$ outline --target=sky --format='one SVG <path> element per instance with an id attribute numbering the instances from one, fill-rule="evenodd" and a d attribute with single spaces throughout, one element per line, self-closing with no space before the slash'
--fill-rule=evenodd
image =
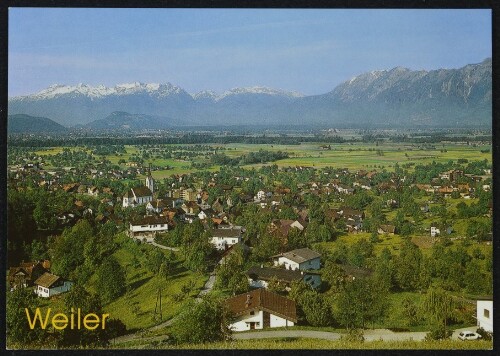
<path id="1" fill-rule="evenodd" d="M 459 68 L 467 64 L 480 62 L 491 55 L 491 10 L 438 10 L 272 9 L 129 9 L 9 8 L 9 41 L 8 83 L 9 97 L 34 93 L 54 84 L 76 85 L 80 83 L 112 87 L 117 84 L 133 82 L 156 83 L 171 83 L 193 93 L 208 89 L 220 93 L 235 87 L 263 86 L 301 92 L 306 95 L 322 94 L 331 91 L 340 83 L 365 72 L 403 66 L 414 70 L 446 68 Z"/>

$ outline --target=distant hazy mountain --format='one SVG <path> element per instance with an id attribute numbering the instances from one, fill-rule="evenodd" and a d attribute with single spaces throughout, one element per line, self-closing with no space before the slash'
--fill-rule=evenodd
<path id="1" fill-rule="evenodd" d="M 169 123 L 170 119 L 148 115 L 140 114 L 132 114 L 125 112 L 118 111 L 112 113 L 108 116 L 106 118 L 93 121 L 85 125 L 86 128 L 98 130 L 141 130 L 162 129 L 166 129 L 173 126 Z"/>
<path id="2" fill-rule="evenodd" d="M 61 125 L 50 119 L 43 117 L 36 117 L 20 114 L 15 115 L 8 115 L 8 127 L 7 129 L 9 134 L 14 133 L 59 133 L 67 131 L 68 129 Z"/>
<path id="3" fill-rule="evenodd" d="M 103 86 L 93 87 L 81 84 L 77 86 L 54 85 L 34 95 L 11 98 L 9 102 L 9 113 L 47 116 L 66 126 L 71 126 L 107 118 L 113 112 L 141 113 L 143 117 L 152 116 L 158 118 L 158 126 L 164 122 L 159 117 L 169 117 L 168 124 L 174 125 L 308 124 L 401 127 L 457 125 L 467 126 L 490 125 L 492 118 L 492 77 L 491 58 L 478 64 L 471 64 L 459 69 L 443 69 L 427 71 L 414 71 L 401 67 L 361 74 L 339 85 L 330 92 L 322 95 L 306 96 L 299 93 L 263 87 L 235 88 L 220 94 L 210 91 L 205 91 L 192 95 L 172 84 L 146 84 L 140 83 L 124 84 L 109 88 Z M 154 122 L 152 117 L 143 122 Z M 136 117 L 134 122 L 141 121 Z"/>

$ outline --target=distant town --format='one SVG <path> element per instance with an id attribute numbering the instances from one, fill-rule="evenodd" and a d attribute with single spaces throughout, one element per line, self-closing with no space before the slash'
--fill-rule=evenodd
<path id="1" fill-rule="evenodd" d="M 493 272 L 492 245 L 492 174 L 491 131 L 478 129 L 369 130 L 338 128 L 267 128 L 264 135 L 247 127 L 234 130 L 143 131 L 132 133 L 13 134 L 8 137 L 8 165 L 8 340 L 11 345 L 36 347 L 179 347 L 209 343 L 215 347 L 228 341 L 263 343 L 257 332 L 244 339 L 245 331 L 280 332 L 287 337 L 303 332 L 327 349 L 340 340 L 356 343 L 370 340 L 426 342 L 480 338 L 472 346 L 486 348 L 491 345 Z M 29 328 L 22 308 L 70 312 L 70 308 L 81 308 L 83 313 L 109 313 L 106 329 L 77 331 Z"/>

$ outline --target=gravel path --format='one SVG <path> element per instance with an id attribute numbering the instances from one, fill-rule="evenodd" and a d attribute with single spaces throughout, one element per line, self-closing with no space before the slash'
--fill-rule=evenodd
<path id="1" fill-rule="evenodd" d="M 159 248 L 173 251 L 179 251 L 179 248 L 175 248 L 162 245 L 155 242 L 151 242 L 148 244 L 150 244 L 154 246 L 159 247 Z"/>

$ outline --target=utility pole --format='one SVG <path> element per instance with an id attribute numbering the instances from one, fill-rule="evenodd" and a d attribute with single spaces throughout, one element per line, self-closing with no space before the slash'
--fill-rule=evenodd
<path id="1" fill-rule="evenodd" d="M 162 289 L 158 288 L 158 292 L 155 305 L 154 316 L 155 321 L 157 317 L 158 314 L 160 318 L 160 321 L 162 321 L 162 307 L 161 294 L 161 290 Z"/>

